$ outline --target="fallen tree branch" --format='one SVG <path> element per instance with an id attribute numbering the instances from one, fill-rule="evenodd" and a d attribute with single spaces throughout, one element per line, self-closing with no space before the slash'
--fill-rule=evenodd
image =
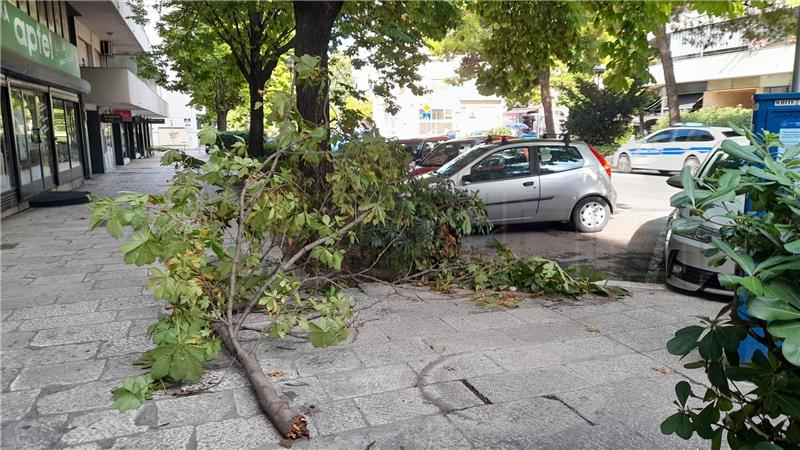
<path id="1" fill-rule="evenodd" d="M 255 393 L 258 405 L 271 421 L 280 434 L 286 438 L 293 439 L 305 437 L 310 437 L 306 418 L 300 413 L 293 409 L 285 400 L 280 398 L 264 373 L 253 353 L 245 351 L 228 326 L 221 322 L 214 322 L 212 326 L 215 332 L 221 339 L 227 349 L 234 355 L 243 367 Z"/>

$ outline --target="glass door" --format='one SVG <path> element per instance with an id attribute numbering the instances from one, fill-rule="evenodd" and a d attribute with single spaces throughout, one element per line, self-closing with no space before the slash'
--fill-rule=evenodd
<path id="1" fill-rule="evenodd" d="M 101 137 L 103 152 L 103 159 L 105 171 L 106 172 L 113 170 L 116 164 L 116 160 L 114 150 L 113 127 L 111 123 L 101 123 Z"/>
<path id="2" fill-rule="evenodd" d="M 6 119 L 7 88 L 3 87 L 0 90 L 2 98 L 0 100 L 0 108 L 2 108 L 0 114 L 0 194 L 4 200 L 8 196 L 16 198 L 17 177 L 14 168 L 13 157 L 10 144 L 6 142 L 6 124 L 11 122 Z"/>
<path id="3" fill-rule="evenodd" d="M 55 98 L 53 100 L 53 127 L 59 176 L 59 182 L 64 183 L 80 177 L 82 175 L 81 166 L 81 149 L 76 122 L 77 107 L 73 102 Z"/>
<path id="4" fill-rule="evenodd" d="M 23 196 L 29 196 L 50 188 L 55 185 L 51 155 L 50 138 L 51 129 L 49 122 L 46 93 L 20 89 L 11 89 L 11 102 L 14 138 L 16 143 L 18 155 L 21 190 Z"/>

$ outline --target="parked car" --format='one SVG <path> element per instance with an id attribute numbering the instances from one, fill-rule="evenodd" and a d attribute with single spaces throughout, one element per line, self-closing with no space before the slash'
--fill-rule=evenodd
<path id="1" fill-rule="evenodd" d="M 717 236 L 722 225 L 726 223 L 725 212 L 722 208 L 709 209 L 704 217 L 692 216 L 688 208 L 674 209 L 668 221 L 664 255 L 665 259 L 666 281 L 669 285 L 687 291 L 712 293 L 722 295 L 729 295 L 733 293 L 725 288 L 718 282 L 718 274 L 723 273 L 733 274 L 735 268 L 734 263 L 729 260 L 719 267 L 712 267 L 709 263 L 714 257 L 705 256 L 705 251 L 713 247 L 712 237 Z M 741 163 L 717 148 L 708 158 L 699 170 L 697 177 L 700 181 L 709 178 L 717 178 L 725 168 L 736 168 Z M 671 221 L 679 217 L 702 222 L 698 227 L 690 231 L 677 232 L 671 228 Z M 682 188 L 680 174 L 667 179 L 667 183 L 674 187 Z M 743 208 L 744 200 L 741 195 L 730 207 L 735 208 Z"/>
<path id="2" fill-rule="evenodd" d="M 459 188 L 476 192 L 485 204 L 491 221 L 495 224 L 505 224 L 535 222 L 571 222 L 580 232 L 597 232 L 605 227 L 616 208 L 617 194 L 611 183 L 611 167 L 599 153 L 586 143 L 554 140 L 510 140 L 478 145 L 458 156 L 434 172 L 424 176 L 432 182 L 447 180 L 453 182 Z"/>
<path id="3" fill-rule="evenodd" d="M 438 143 L 449 140 L 451 139 L 447 136 L 441 135 L 443 136 L 422 137 L 396 140 L 395 142 L 406 149 L 415 161 L 420 159 L 427 155 Z"/>
<path id="4" fill-rule="evenodd" d="M 479 144 L 496 141 L 510 137 L 498 136 L 473 136 L 468 138 L 456 139 L 443 142 L 437 145 L 424 157 L 420 160 L 412 162 L 410 175 L 415 176 L 422 175 L 436 170 L 465 151 Z"/>
<path id="5" fill-rule="evenodd" d="M 640 169 L 657 170 L 664 174 L 681 171 L 685 167 L 689 167 L 695 175 L 706 157 L 722 143 L 724 139 L 732 138 L 747 146 L 746 138 L 740 136 L 730 128 L 722 127 L 711 127 L 700 124 L 683 124 L 657 131 L 639 140 L 622 145 L 612 156 L 612 164 L 617 171 L 625 173 Z"/>

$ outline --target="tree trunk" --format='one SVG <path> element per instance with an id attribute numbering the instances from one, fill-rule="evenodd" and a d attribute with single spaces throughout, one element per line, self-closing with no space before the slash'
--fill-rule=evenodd
<path id="1" fill-rule="evenodd" d="M 680 121 L 680 113 L 678 101 L 677 85 L 674 70 L 672 57 L 670 49 L 670 38 L 667 34 L 666 29 L 666 25 L 660 25 L 657 29 L 655 43 L 659 53 L 664 75 L 665 88 L 666 90 L 670 124 L 674 124 Z"/>
<path id="2" fill-rule="evenodd" d="M 218 107 L 216 111 L 216 115 L 217 131 L 222 132 L 227 131 L 227 120 L 228 110 L 223 109 Z"/>
<path id="3" fill-rule="evenodd" d="M 550 90 L 550 72 L 548 68 L 539 72 L 539 82 L 544 113 L 546 133 L 546 138 L 555 138 L 556 135 L 555 130 L 553 112 L 551 91 Z"/>
<path id="4" fill-rule="evenodd" d="M 297 87 L 297 105 L 300 115 L 306 120 L 316 125 L 326 125 L 328 121 L 329 107 L 328 97 L 329 77 L 327 73 L 328 61 L 328 49 L 334 23 L 343 5 L 343 1 L 295 1 L 293 5 L 295 16 L 296 29 L 294 50 L 296 57 L 311 55 L 319 58 L 319 67 L 323 70 L 324 76 L 319 83 L 299 83 Z"/>
<path id="5" fill-rule="evenodd" d="M 281 435 L 287 438 L 293 439 L 310 436 L 305 417 L 290 407 L 286 401 L 280 398 L 267 378 L 254 355 L 242 347 L 238 340 L 238 336 L 232 335 L 227 325 L 221 322 L 214 322 L 213 327 L 214 331 L 219 335 L 225 346 L 237 359 L 244 369 L 250 381 L 258 403 L 260 407 L 272 422 Z"/>
<path id="6" fill-rule="evenodd" d="M 263 97 L 264 81 L 259 82 L 260 77 L 256 77 L 248 81 L 249 86 L 250 108 L 250 126 L 248 138 L 248 154 L 253 157 L 264 157 L 264 120 Z"/>

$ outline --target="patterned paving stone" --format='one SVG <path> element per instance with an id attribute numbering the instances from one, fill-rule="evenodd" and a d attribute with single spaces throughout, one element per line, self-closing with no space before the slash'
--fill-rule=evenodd
<path id="1" fill-rule="evenodd" d="M 112 338 L 107 340 L 101 347 L 98 354 L 98 358 L 104 358 L 112 356 L 118 356 L 133 353 L 140 354 L 150 349 L 154 346 L 150 337 L 145 335 L 140 336 Z"/>
<path id="2" fill-rule="evenodd" d="M 49 317 L 91 313 L 95 311 L 99 303 L 98 301 L 89 301 L 87 302 L 79 302 L 65 305 L 38 306 L 23 308 L 18 308 L 14 310 L 10 318 L 13 320 L 24 320 Z"/>
<path id="3" fill-rule="evenodd" d="M 393 364 L 416 360 L 429 356 L 434 356 L 435 352 L 429 346 L 419 339 L 409 339 L 405 340 L 393 340 L 386 343 L 358 347 L 354 349 L 366 366 L 380 366 L 389 364 Z"/>
<path id="4" fill-rule="evenodd" d="M 177 426 L 190 425 L 218 421 L 228 418 L 237 417 L 231 390 L 209 394 L 189 396 L 157 401 L 158 419 L 158 426 Z"/>
<path id="5" fill-rule="evenodd" d="M 211 422 L 198 425 L 196 428 L 197 450 L 210 450 L 259 447 L 264 448 L 282 448 L 277 444 L 282 439 L 270 422 L 263 415 L 246 418 L 232 419 L 219 422 Z"/>
<path id="6" fill-rule="evenodd" d="M 34 403 L 40 392 L 39 388 L 31 390 L 19 391 L 0 394 L 0 401 L 3 406 L 0 416 L 3 422 L 12 421 L 17 421 L 25 417 L 32 408 Z"/>
<path id="7" fill-rule="evenodd" d="M 194 430 L 190 425 L 185 427 L 171 428 L 149 432 L 132 436 L 122 437 L 116 440 L 112 448 L 114 450 L 138 450 L 142 449 L 153 450 L 162 450 L 185 449 L 189 447 Z"/>
<path id="8" fill-rule="evenodd" d="M 565 367 L 550 367 L 517 372 L 508 372 L 500 374 L 471 378 L 467 380 L 476 390 L 487 397 L 494 403 L 507 402 L 527 398 L 546 395 L 583 388 L 590 386 L 591 382 L 577 373 Z"/>
<path id="9" fill-rule="evenodd" d="M 345 400 L 318 405 L 313 410 L 309 411 L 309 420 L 316 430 L 319 435 L 326 435 L 344 432 L 368 426 L 361 413 L 355 403 L 352 399 Z"/>
<path id="10" fill-rule="evenodd" d="M 61 391 L 41 396 L 36 404 L 36 408 L 39 414 L 60 414 L 102 408 L 108 408 L 112 403 L 111 390 L 120 386 L 118 381 L 102 381 L 80 384 Z"/>
<path id="11" fill-rule="evenodd" d="M 9 349 L 21 348 L 26 347 L 34 336 L 34 332 L 29 331 L 27 332 L 6 332 L 2 333 L 2 337 L 0 339 L 0 344 L 2 344 L 2 350 Z"/>
<path id="12" fill-rule="evenodd" d="M 65 316 L 59 316 L 27 320 L 22 322 L 19 327 L 20 331 L 39 330 L 72 326 L 81 326 L 91 324 L 113 322 L 116 318 L 116 313 L 112 312 L 101 312 L 97 313 L 89 313 Z"/>
<path id="13" fill-rule="evenodd" d="M 67 385 L 97 380 L 100 376 L 105 365 L 105 360 L 93 360 L 91 361 L 76 361 L 65 363 L 41 366 L 24 367 L 9 388 L 13 391 L 50 386 Z"/>
<path id="14" fill-rule="evenodd" d="M 124 321 L 80 326 L 82 327 L 72 327 L 49 329 L 38 332 L 31 341 L 31 345 L 40 347 L 97 341 L 106 341 L 125 336 L 130 326 L 130 322 Z"/>
<path id="15" fill-rule="evenodd" d="M 410 367 L 404 364 L 398 364 L 380 367 L 371 368 L 320 376 L 320 380 L 324 388 L 333 399 L 340 399 L 367 395 L 414 386 L 416 375 Z"/>
<path id="16" fill-rule="evenodd" d="M 426 399 L 418 389 L 414 388 L 405 389 L 355 398 L 355 403 L 361 411 L 369 424 L 375 426 L 405 420 L 416 416 L 432 414 L 439 412 L 437 407 Z"/>
<path id="17" fill-rule="evenodd" d="M 469 442 L 447 418 L 438 415 L 420 417 L 407 421 L 384 426 L 371 429 L 369 433 L 370 442 L 374 442 L 372 448 L 385 450 L 402 448 L 408 450 L 442 449 L 451 450 L 470 448 Z"/>
<path id="18" fill-rule="evenodd" d="M 74 445 L 102 439 L 115 438 L 122 436 L 143 432 L 147 430 L 148 426 L 140 426 L 135 423 L 137 411 L 132 410 L 121 413 L 115 410 L 104 410 L 104 411 L 89 413 L 75 417 L 69 424 L 70 430 L 60 438 L 64 444 L 70 445 Z"/>

